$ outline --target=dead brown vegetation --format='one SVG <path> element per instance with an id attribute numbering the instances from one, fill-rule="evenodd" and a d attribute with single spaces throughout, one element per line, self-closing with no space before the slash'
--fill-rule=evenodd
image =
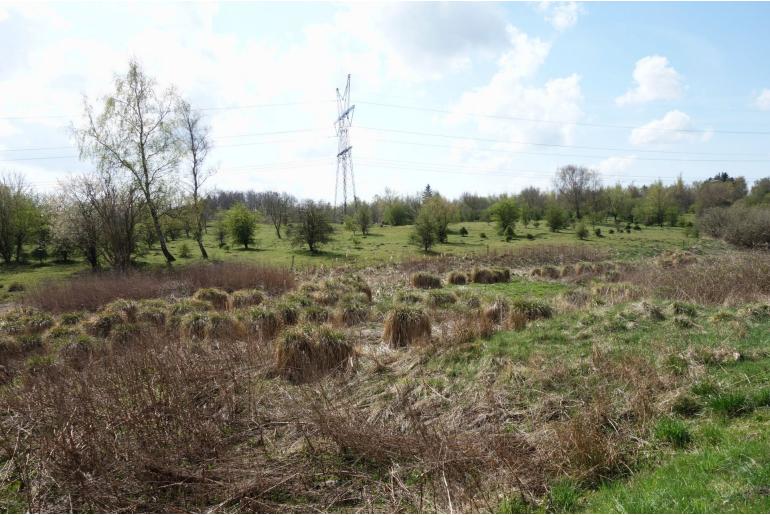
<path id="1" fill-rule="evenodd" d="M 84 309 L 94 310 L 118 298 L 137 300 L 162 297 L 170 295 L 186 296 L 201 288 L 215 287 L 228 291 L 257 288 L 274 295 L 294 289 L 295 281 L 292 272 L 286 268 L 233 262 L 190 265 L 169 270 L 143 271 L 131 271 L 122 274 L 109 272 L 95 273 L 85 273 L 66 280 L 41 284 L 29 291 L 23 299 L 23 303 L 54 313 L 59 313 Z"/>
<path id="2" fill-rule="evenodd" d="M 431 332 L 431 324 L 430 319 L 426 313 L 420 308 L 409 306 L 397 306 L 386 317 L 384 328 L 383 339 L 393 348 L 404 347 L 416 342 L 425 340 L 430 338 Z"/>

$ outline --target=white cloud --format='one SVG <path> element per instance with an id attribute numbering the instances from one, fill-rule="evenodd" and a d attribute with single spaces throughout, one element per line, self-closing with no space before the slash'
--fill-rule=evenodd
<path id="1" fill-rule="evenodd" d="M 755 100 L 755 106 L 759 109 L 763 111 L 770 111 L 770 89 L 763 89 L 760 93 Z"/>
<path id="2" fill-rule="evenodd" d="M 690 116 L 685 113 L 678 110 L 673 110 L 665 114 L 663 118 L 654 120 L 646 124 L 632 130 L 629 141 L 635 145 L 641 145 L 665 143 L 708 141 L 712 135 L 710 131 L 701 132 L 694 129 Z"/>
<path id="3" fill-rule="evenodd" d="M 621 106 L 631 104 L 636 104 L 659 100 L 673 100 L 679 98 L 682 92 L 682 77 L 670 64 L 666 57 L 658 55 L 644 57 L 637 61 L 633 74 L 636 85 L 624 94 L 616 99 L 616 103 Z"/>
<path id="4" fill-rule="evenodd" d="M 538 3 L 538 10 L 542 12 L 546 20 L 557 30 L 562 31 L 574 26 L 577 22 L 579 16 L 583 11 L 582 7 L 576 2 L 572 1 L 550 1 L 546 0 Z"/>
<path id="5" fill-rule="evenodd" d="M 621 175 L 633 165 L 636 160 L 636 155 L 627 155 L 625 156 L 612 156 L 605 159 L 598 163 L 595 168 L 600 174 L 610 176 L 616 176 Z"/>

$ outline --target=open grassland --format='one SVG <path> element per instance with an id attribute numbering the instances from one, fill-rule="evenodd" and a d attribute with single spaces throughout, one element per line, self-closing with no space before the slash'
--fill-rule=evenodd
<path id="1" fill-rule="evenodd" d="M 125 278 L 109 275 L 82 277 L 45 291 L 33 290 L 1 319 L 0 508 L 9 511 L 291 511 L 694 512 L 767 512 L 770 475 L 770 256 L 765 252 L 738 252 L 710 242 L 683 249 L 676 230 L 645 229 L 625 236 L 627 246 L 606 244 L 612 236 L 580 243 L 565 233 L 547 241 L 501 243 L 474 256 L 460 252 L 424 257 L 415 253 L 348 266 L 287 269 L 227 262 L 168 271 L 152 270 Z M 639 251 L 644 237 L 651 250 Z"/>
<path id="2" fill-rule="evenodd" d="M 228 245 L 221 249 L 215 240 L 213 227 L 205 234 L 205 243 L 212 261 L 235 261 L 301 268 L 321 266 L 348 266 L 360 268 L 380 263 L 396 263 L 425 256 L 419 249 L 407 242 L 412 226 L 390 227 L 373 227 L 370 234 L 364 237 L 359 234 L 355 236 L 338 225 L 333 240 L 316 255 L 304 249 L 292 247 L 287 238 L 278 239 L 271 225 L 259 225 L 256 246 L 247 250 Z M 639 231 L 609 233 L 614 226 L 601 224 L 602 238 L 592 234 L 586 241 L 578 241 L 573 231 L 568 229 L 554 233 L 549 231 L 543 222 L 538 226 L 518 227 L 516 238 L 509 243 L 497 233 L 493 224 L 485 222 L 468 222 L 452 225 L 448 244 L 437 244 L 432 255 L 453 255 L 458 256 L 484 254 L 490 252 L 504 252 L 524 246 L 541 245 L 581 245 L 606 250 L 618 259 L 635 259 L 645 256 L 654 256 L 663 251 L 686 247 L 694 244 L 695 240 L 687 237 L 681 228 L 644 227 Z M 25 290 L 44 281 L 62 278 L 87 269 L 86 265 L 79 261 L 63 264 L 48 260 L 41 265 L 33 262 L 14 266 L 0 266 L 0 302 L 20 297 L 18 292 L 9 291 L 10 285 L 19 285 Z M 181 238 L 169 242 L 170 251 L 177 257 L 177 266 L 201 262 L 195 241 Z M 159 248 L 155 246 L 144 253 L 136 263 L 141 268 L 162 268 L 165 262 Z M 721 243 L 707 238 L 696 242 L 702 247 L 712 249 L 724 247 Z M 190 258 L 180 257 L 183 245 L 190 249 Z M 469 234 L 463 237 L 458 234 L 461 227 L 466 227 Z M 531 234 L 533 239 L 527 239 L 526 234 Z"/>

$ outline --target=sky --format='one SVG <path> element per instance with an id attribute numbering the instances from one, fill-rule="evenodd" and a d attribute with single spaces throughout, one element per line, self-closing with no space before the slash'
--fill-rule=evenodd
<path id="1" fill-rule="evenodd" d="M 334 122 L 338 117 L 335 88 L 344 89 L 347 74 L 351 74 L 351 104 L 355 105 L 350 135 L 356 195 L 367 200 L 389 188 L 400 193 L 415 193 L 428 184 L 449 198 L 468 191 L 483 194 L 515 193 L 528 186 L 550 188 L 556 168 L 572 163 L 596 169 L 604 184 L 621 184 L 702 180 L 719 172 L 745 176 L 748 182 L 770 175 L 770 35 L 770 3 L 521 2 L 511 3 L 451 3 L 87 2 L 0 2 L 0 171 L 22 172 L 39 191 L 51 191 L 73 174 L 91 171 L 93 164 L 79 160 L 71 129 L 82 123 L 84 101 L 98 105 L 133 57 L 162 88 L 172 86 L 203 114 L 215 145 L 207 164 L 217 171 L 207 184 L 208 189 L 285 190 L 299 197 L 334 201 L 337 145 Z"/>

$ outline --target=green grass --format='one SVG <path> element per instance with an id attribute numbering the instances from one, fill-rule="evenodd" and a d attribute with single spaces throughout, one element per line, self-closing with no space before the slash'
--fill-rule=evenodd
<path id="1" fill-rule="evenodd" d="M 231 245 L 219 249 L 212 227 L 205 236 L 205 244 L 211 260 L 241 260 L 266 264 L 301 267 L 320 265 L 334 266 L 344 264 L 362 267 L 377 263 L 395 262 L 424 255 L 419 248 L 407 243 L 412 226 L 390 227 L 372 227 L 370 236 L 354 236 L 337 224 L 333 240 L 317 254 L 312 254 L 305 249 L 292 247 L 287 238 L 278 239 L 271 225 L 261 224 L 256 235 L 257 241 L 253 248 L 247 250 Z M 465 222 L 451 225 L 452 233 L 447 244 L 438 244 L 431 252 L 435 255 L 447 254 L 466 255 L 540 244 L 563 244 L 586 245 L 610 250 L 621 260 L 657 255 L 664 250 L 680 248 L 694 244 L 695 240 L 686 238 L 682 228 L 652 227 L 626 234 L 609 234 L 609 225 L 601 226 L 605 237 L 599 238 L 592 235 L 586 240 L 578 240 L 572 230 L 565 230 L 555 233 L 549 232 L 542 223 L 539 228 L 517 226 L 517 238 L 510 242 L 497 235 L 493 224 L 485 222 Z M 0 302 L 11 300 L 17 295 L 7 292 L 8 285 L 16 281 L 28 288 L 41 281 L 66 277 L 88 268 L 81 260 L 63 265 L 48 260 L 42 267 L 33 263 L 0 267 Z M 197 245 L 192 239 L 182 238 L 169 242 L 170 251 L 176 256 L 178 265 L 200 262 Z M 164 259 L 159 247 L 155 245 L 138 258 L 138 264 L 145 266 L 163 266 Z M 713 240 L 701 239 L 698 244 L 711 248 L 722 248 L 721 244 Z M 192 252 L 190 258 L 180 258 L 180 249 L 186 244 Z M 465 226 L 470 234 L 462 238 L 458 233 L 461 226 Z M 525 237 L 527 231 L 536 237 L 533 241 Z M 479 237 L 482 232 L 487 234 L 487 239 Z"/>

